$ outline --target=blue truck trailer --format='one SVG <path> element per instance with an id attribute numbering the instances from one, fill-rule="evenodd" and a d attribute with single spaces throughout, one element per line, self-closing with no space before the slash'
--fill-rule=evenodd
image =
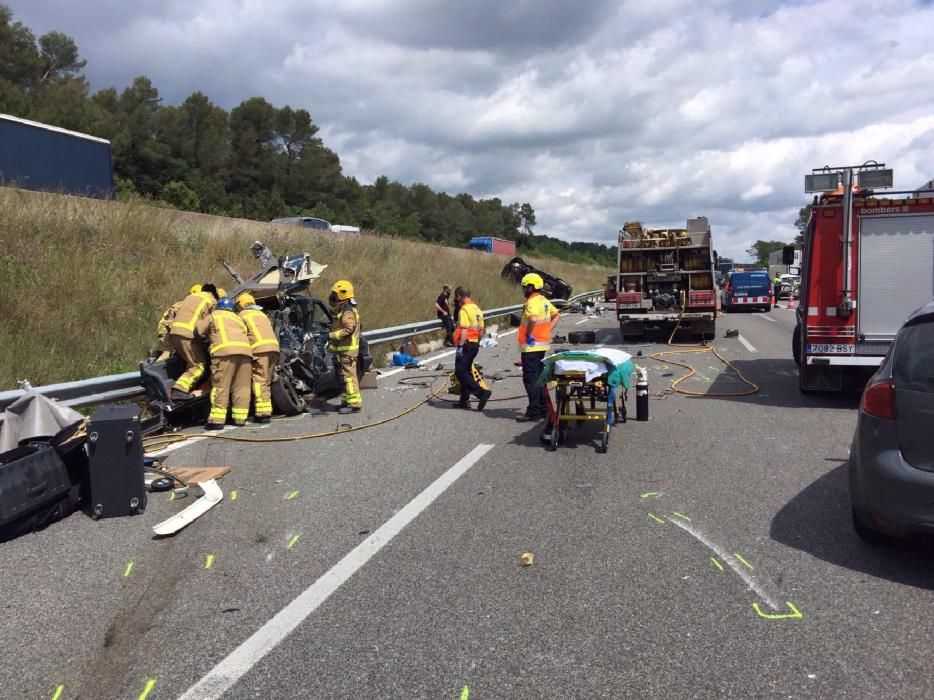
<path id="1" fill-rule="evenodd" d="M 0 185 L 110 199 L 115 195 L 110 141 L 104 139 L 0 113 Z"/>

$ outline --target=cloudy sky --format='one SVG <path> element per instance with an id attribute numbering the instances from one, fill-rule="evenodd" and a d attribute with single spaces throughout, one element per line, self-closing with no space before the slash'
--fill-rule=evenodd
<path id="1" fill-rule="evenodd" d="M 785 2 L 774 0 L 395 0 L 2 0 L 37 34 L 56 28 L 77 39 L 92 87 L 125 86 L 137 75 L 148 74 L 167 103 L 177 103 L 197 89 L 227 109 L 254 95 L 308 109 L 349 173 L 368 183 L 381 173 L 405 183 L 422 181 L 437 189 L 532 203 L 539 217 L 537 231 L 566 239 L 613 242 L 620 224 L 632 218 L 659 225 L 683 225 L 688 216 L 707 215 L 721 255 L 740 255 L 756 238 L 791 240 L 797 209 L 806 202 L 802 176 L 813 167 L 877 160 L 895 168 L 895 187 L 909 190 L 934 177 L 934 5 L 928 0 L 841 0 Z"/>

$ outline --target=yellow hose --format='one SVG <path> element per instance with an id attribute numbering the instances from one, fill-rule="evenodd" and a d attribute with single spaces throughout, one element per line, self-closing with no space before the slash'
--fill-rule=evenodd
<path id="1" fill-rule="evenodd" d="M 685 310 L 685 296 L 682 290 L 682 298 L 681 311 L 677 322 L 670 335 L 666 344 L 673 347 L 685 348 L 680 350 L 666 351 L 651 353 L 650 358 L 659 362 L 674 364 L 689 370 L 688 373 L 672 381 L 671 386 L 672 391 L 690 396 L 703 397 L 731 397 L 751 395 L 759 392 L 759 386 L 749 380 L 734 366 L 713 347 L 705 342 L 698 344 L 681 344 L 673 342 L 674 337 L 682 321 Z M 665 357 L 689 353 L 706 353 L 711 352 L 727 367 L 733 371 L 748 388 L 744 390 L 729 392 L 710 393 L 681 388 L 680 384 L 696 374 L 695 368 L 685 362 L 669 359 L 661 359 Z"/>

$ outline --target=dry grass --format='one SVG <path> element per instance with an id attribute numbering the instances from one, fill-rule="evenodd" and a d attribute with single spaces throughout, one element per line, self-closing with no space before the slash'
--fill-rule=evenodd
<path id="1" fill-rule="evenodd" d="M 322 296 L 333 281 L 344 276 L 354 283 L 365 328 L 375 328 L 433 318 L 433 303 L 442 283 L 470 285 L 476 301 L 485 309 L 519 302 L 519 289 L 498 276 L 505 257 L 384 237 L 343 235 L 272 226 L 259 222 L 177 212 L 134 203 L 125 204 L 0 188 L 0 297 L 5 316 L 0 328 L 0 390 L 13 388 L 16 378 L 27 378 L 35 385 L 131 370 L 154 342 L 155 325 L 161 313 L 196 281 L 213 281 L 229 289 L 234 283 L 218 261 L 226 259 L 242 272 L 252 272 L 256 266 L 248 249 L 253 239 L 261 239 L 276 253 L 306 251 L 329 268 L 311 288 Z M 577 290 L 598 289 L 607 275 L 606 269 L 540 259 L 536 264 L 568 280 Z"/>

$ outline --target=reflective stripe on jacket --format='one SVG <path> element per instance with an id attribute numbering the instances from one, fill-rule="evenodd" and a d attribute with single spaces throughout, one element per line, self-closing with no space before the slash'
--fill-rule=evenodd
<path id="1" fill-rule="evenodd" d="M 461 346 L 468 342 L 479 342 L 484 329 L 484 321 L 482 311 L 470 298 L 465 298 L 458 312 L 457 325 L 454 331 L 453 338 L 455 345 Z"/>
<path id="2" fill-rule="evenodd" d="M 207 333 L 209 340 L 209 352 L 212 357 L 221 357 L 235 355 L 243 355 L 252 358 L 252 354 L 245 324 L 234 312 L 226 310 L 216 310 L 210 315 Z"/>
<path id="3" fill-rule="evenodd" d="M 238 313 L 245 324 L 248 338 L 253 353 L 272 352 L 278 352 L 280 348 L 272 324 L 264 312 L 260 310 L 247 308 Z"/>
<path id="4" fill-rule="evenodd" d="M 554 319 L 559 315 L 557 309 L 543 296 L 536 291 L 526 299 L 517 336 L 521 352 L 544 352 L 549 350 Z M 528 345 L 527 327 L 531 321 L 532 327 L 532 336 L 535 341 L 534 345 Z"/>
<path id="5" fill-rule="evenodd" d="M 214 296 L 209 291 L 190 295 L 181 301 L 169 334 L 189 338 L 194 338 L 198 332 L 199 323 L 213 311 L 216 304 Z"/>
<path id="6" fill-rule="evenodd" d="M 170 306 L 162 315 L 157 325 L 157 336 L 160 342 L 164 340 L 168 336 L 182 302 L 178 301 Z"/>
<path id="7" fill-rule="evenodd" d="M 359 311 L 349 302 L 344 302 L 336 311 L 333 317 L 329 337 L 329 347 L 332 352 L 349 352 L 358 350 L 359 346 L 360 326 Z"/>

